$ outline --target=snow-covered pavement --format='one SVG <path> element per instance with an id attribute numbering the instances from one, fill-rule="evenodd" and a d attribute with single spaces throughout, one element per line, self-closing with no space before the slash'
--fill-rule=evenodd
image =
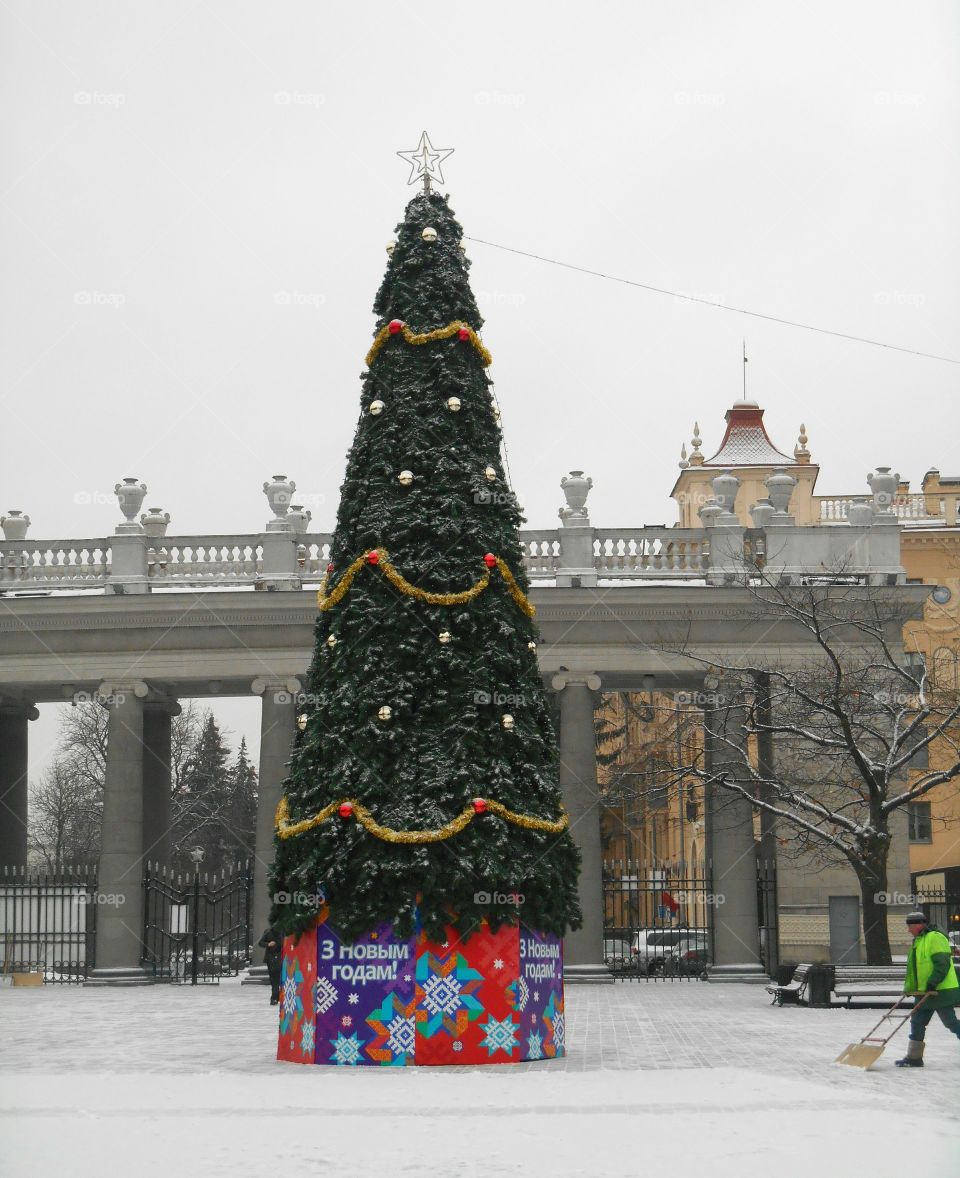
<path id="1" fill-rule="evenodd" d="M 888 1176 L 960 1173 L 960 1046 L 935 1020 L 928 1033 L 927 1066 L 922 1072 L 894 1069 L 891 1048 L 868 1073 L 831 1063 L 841 1048 L 867 1031 L 879 1012 L 772 1008 L 761 988 L 693 983 L 635 984 L 567 989 L 568 1056 L 562 1061 L 480 1068 L 353 1069 L 299 1066 L 274 1062 L 276 1012 L 267 1005 L 267 990 L 231 982 L 196 989 L 162 986 L 132 990 L 47 986 L 40 989 L 0 989 L 0 1176 L 109 1176 L 322 1175 L 541 1175 L 559 1178 L 575 1175 L 707 1173 L 713 1178 L 826 1174 Z"/>

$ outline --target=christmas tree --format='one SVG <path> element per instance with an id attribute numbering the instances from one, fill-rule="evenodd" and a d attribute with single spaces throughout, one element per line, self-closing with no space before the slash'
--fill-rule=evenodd
<path id="1" fill-rule="evenodd" d="M 407 206 L 374 307 L 378 321 L 362 379 L 361 413 L 343 484 L 330 562 L 320 593 L 314 657 L 278 823 L 271 887 L 275 900 L 270 921 L 288 935 L 312 925 L 322 896 L 330 923 L 347 942 L 388 920 L 402 937 L 419 927 L 440 941 L 451 924 L 465 940 L 485 917 L 491 929 L 517 923 L 559 935 L 580 923 L 577 895 L 579 859 L 560 800 L 556 735 L 537 664 L 536 635 L 518 532 L 522 514 L 505 476 L 497 412 L 486 371 L 491 359 L 478 334 L 482 321 L 470 287 L 461 229 L 445 199 L 428 184 Z"/>

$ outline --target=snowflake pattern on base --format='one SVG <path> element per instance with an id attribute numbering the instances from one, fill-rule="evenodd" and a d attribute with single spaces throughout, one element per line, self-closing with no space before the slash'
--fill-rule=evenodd
<path id="1" fill-rule="evenodd" d="M 334 1050 L 330 1057 L 330 1061 L 340 1066 L 356 1066 L 361 1060 L 361 1050 L 364 1043 L 358 1039 L 358 1035 L 355 1031 L 351 1036 L 346 1037 L 341 1034 L 334 1040 L 329 1041 Z"/>
<path id="2" fill-rule="evenodd" d="M 335 1004 L 339 995 L 337 989 L 327 977 L 318 975 L 315 985 L 315 1013 L 324 1014 Z"/>
<path id="3" fill-rule="evenodd" d="M 510 1016 L 503 1020 L 498 1020 L 490 1016 L 486 1024 L 481 1024 L 481 1028 L 486 1032 L 485 1036 L 480 1045 L 486 1048 L 490 1057 L 497 1051 L 505 1051 L 509 1056 L 518 1045 L 517 1038 L 518 1027 L 512 1020 Z"/>
<path id="4" fill-rule="evenodd" d="M 543 1058 L 542 1041 L 542 1036 L 535 1032 L 532 1032 L 527 1039 L 527 1060 L 538 1060 Z"/>

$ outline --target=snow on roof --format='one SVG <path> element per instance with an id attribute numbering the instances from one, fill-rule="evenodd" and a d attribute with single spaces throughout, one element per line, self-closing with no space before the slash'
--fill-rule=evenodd
<path id="1" fill-rule="evenodd" d="M 770 466 L 793 465 L 795 460 L 777 449 L 768 437 L 763 422 L 764 410 L 754 401 L 742 400 L 736 402 L 726 413 L 727 428 L 719 450 L 710 458 L 705 460 L 704 465 L 725 467 L 751 465 Z"/>

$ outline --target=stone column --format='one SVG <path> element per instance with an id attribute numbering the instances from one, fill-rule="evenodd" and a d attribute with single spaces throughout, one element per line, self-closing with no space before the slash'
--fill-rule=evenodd
<path id="1" fill-rule="evenodd" d="M 181 709 L 175 701 L 164 699 L 150 699 L 145 702 L 143 721 L 143 857 L 146 862 L 154 862 L 164 866 L 171 866 L 171 725 L 173 717 L 179 714 Z"/>
<path id="2" fill-rule="evenodd" d="M 0 866 L 25 866 L 27 861 L 28 799 L 28 722 L 38 717 L 37 709 L 28 704 L 0 701 Z"/>
<path id="3" fill-rule="evenodd" d="M 142 966 L 143 898 L 143 832 L 144 700 L 149 690 L 144 682 L 103 683 L 98 692 L 109 712 L 101 850 L 98 878 L 96 945 L 96 967 L 85 984 L 111 984 L 128 985 L 153 981 L 152 975 Z"/>
<path id="4" fill-rule="evenodd" d="M 602 860 L 600 836 L 600 810 L 596 770 L 596 763 L 593 692 L 599 690 L 601 680 L 595 675 L 575 677 L 561 671 L 552 679 L 552 687 L 560 693 L 560 783 L 564 804 L 569 815 L 571 835 L 581 851 L 582 861 L 579 885 L 579 895 L 584 921 L 582 928 L 567 934 L 564 941 L 564 980 L 571 983 L 613 983 L 613 977 L 604 962 Z"/>
<path id="5" fill-rule="evenodd" d="M 274 856 L 274 826 L 275 812 L 280 799 L 294 740 L 297 711 L 297 697 L 302 685 L 296 679 L 278 680 L 255 679 L 252 685 L 253 692 L 262 696 L 259 784 L 253 887 L 251 907 L 251 939 L 254 946 L 253 965 L 246 980 L 265 984 L 269 982 L 263 962 L 263 950 L 255 945 L 268 922 L 271 903 L 267 878 Z"/>
<path id="6" fill-rule="evenodd" d="M 706 789 L 706 822 L 707 856 L 711 866 L 714 903 L 709 906 L 713 930 L 713 962 L 708 971 L 709 981 L 764 982 L 768 980 L 761 963 L 757 893 L 757 859 L 751 801 L 710 782 Z M 712 773 L 722 773 L 732 780 L 747 781 L 748 775 L 743 763 L 741 728 L 745 714 L 735 699 L 723 694 L 715 677 L 707 676 L 704 682 L 706 698 L 713 701 L 705 708 L 704 742 L 707 768 Z"/>

